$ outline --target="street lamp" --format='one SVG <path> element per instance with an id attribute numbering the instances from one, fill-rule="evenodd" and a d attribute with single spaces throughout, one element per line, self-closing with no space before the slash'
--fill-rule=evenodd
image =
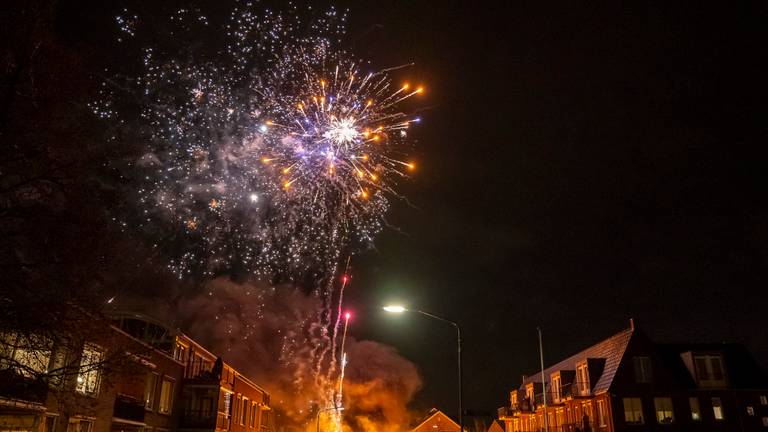
<path id="1" fill-rule="evenodd" d="M 458 407 L 459 415 L 460 431 L 464 432 L 463 414 L 462 405 L 463 400 L 462 385 L 462 371 L 461 367 L 462 347 L 461 331 L 458 323 L 450 320 L 424 311 L 413 309 L 409 309 L 401 305 L 388 305 L 383 307 L 383 310 L 390 313 L 398 313 L 411 312 L 420 314 L 449 324 L 455 327 L 457 334 L 457 348 L 458 356 L 457 360 L 458 370 L 458 381 L 459 403 Z"/>

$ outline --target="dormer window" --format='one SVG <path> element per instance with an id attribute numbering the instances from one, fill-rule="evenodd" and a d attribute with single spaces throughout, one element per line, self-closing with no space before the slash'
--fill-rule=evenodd
<path id="1" fill-rule="evenodd" d="M 512 391 L 510 394 L 510 398 L 511 406 L 515 406 L 518 402 L 518 396 L 517 391 Z"/>
<path id="2" fill-rule="evenodd" d="M 532 402 L 534 399 L 534 385 L 531 383 L 526 386 L 526 399 L 527 399 Z"/>
<path id="3" fill-rule="evenodd" d="M 650 383 L 652 380 L 652 371 L 650 357 L 644 356 L 633 356 L 633 362 L 635 378 L 635 383 Z"/>
<path id="4" fill-rule="evenodd" d="M 720 355 L 696 355 L 694 358 L 694 362 L 699 385 L 707 387 L 720 387 L 725 386 L 725 377 L 722 359 Z"/>
<path id="5" fill-rule="evenodd" d="M 561 378 L 559 373 L 551 375 L 552 400 L 555 404 L 560 402 L 562 393 L 561 388 Z"/>
<path id="6" fill-rule="evenodd" d="M 585 396 L 590 394 L 590 384 L 589 379 L 588 366 L 586 360 L 576 366 L 576 382 L 579 395 Z"/>

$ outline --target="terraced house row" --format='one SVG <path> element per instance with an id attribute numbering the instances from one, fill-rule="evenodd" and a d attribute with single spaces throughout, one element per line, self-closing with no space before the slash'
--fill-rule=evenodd
<path id="1" fill-rule="evenodd" d="M 21 332 L 8 332 L 1 335 L 3 353 L 0 365 L 0 431 L 61 432 L 161 432 L 169 431 L 269 432 L 273 430 L 269 394 L 247 377 L 186 335 L 144 315 L 131 313 L 118 313 L 109 317 L 102 332 L 92 332 L 78 344 L 68 343 L 65 350 L 56 342 L 45 343 L 48 338 Z M 71 374 L 65 373 L 68 365 L 73 365 Z"/>
<path id="2" fill-rule="evenodd" d="M 505 424 L 505 432 L 524 432 L 549 430 L 554 432 L 673 431 L 768 431 L 768 386 L 759 366 L 743 345 L 727 343 L 705 344 L 658 344 L 651 341 L 630 322 L 630 327 L 544 370 L 544 383 L 539 372 L 524 378 L 519 388 L 510 391 L 510 405 L 498 409 L 498 416 Z"/>

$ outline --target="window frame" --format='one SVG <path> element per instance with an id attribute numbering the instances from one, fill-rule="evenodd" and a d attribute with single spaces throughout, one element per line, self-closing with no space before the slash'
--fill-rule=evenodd
<path id="1" fill-rule="evenodd" d="M 645 425 L 645 419 L 643 409 L 642 398 L 638 397 L 623 397 L 622 400 L 625 424 L 632 426 L 641 425 Z M 639 412 L 639 420 L 628 420 L 628 408 L 630 408 L 630 412 L 634 415 L 631 416 L 636 418 L 635 414 Z M 627 401 L 631 401 L 630 407 L 627 405 Z M 637 406 L 635 406 L 635 401 L 637 402 Z"/>
<path id="2" fill-rule="evenodd" d="M 590 382 L 589 375 L 588 362 L 585 360 L 576 364 L 576 379 L 578 390 L 578 394 L 582 396 L 590 396 Z"/>
<path id="3" fill-rule="evenodd" d="M 145 382 L 144 397 L 144 404 L 145 410 L 150 411 L 154 411 L 157 403 L 157 389 L 159 381 L 160 375 L 155 372 L 148 372 L 147 377 L 147 381 Z M 148 388 L 150 377 L 152 381 L 152 387 L 148 393 Z"/>
<path id="4" fill-rule="evenodd" d="M 602 399 L 599 399 L 596 401 L 597 405 L 597 419 L 599 427 L 603 427 L 607 426 L 606 419 L 606 401 Z"/>
<path id="5" fill-rule="evenodd" d="M 695 396 L 688 397 L 689 402 L 689 406 L 691 414 L 691 421 L 698 422 L 702 421 L 702 413 L 699 398 Z M 695 411 L 694 408 L 694 404 L 691 402 L 695 402 Z"/>
<path id="6" fill-rule="evenodd" d="M 157 413 L 165 415 L 171 415 L 173 408 L 173 401 L 175 386 L 175 381 L 171 376 L 163 375 L 160 382 L 160 396 L 158 400 L 157 407 Z M 168 399 L 168 403 L 167 410 L 163 410 L 163 386 L 165 383 L 169 383 Z"/>
<path id="7" fill-rule="evenodd" d="M 712 406 L 713 413 L 713 417 L 715 421 L 720 422 L 725 420 L 725 415 L 721 397 L 713 396 L 710 401 Z M 718 401 L 716 406 L 715 401 Z M 719 407 L 719 411 L 718 410 Z M 719 416 L 718 415 L 719 412 Z"/>
<path id="8" fill-rule="evenodd" d="M 102 370 L 101 366 L 91 367 L 87 371 L 83 371 L 84 366 L 89 365 L 100 364 L 104 359 L 105 352 L 104 348 L 96 344 L 88 342 L 84 344 L 81 352 L 79 366 L 80 369 L 77 374 L 76 380 L 75 391 L 80 394 L 90 397 L 97 397 L 100 389 L 102 378 Z M 87 383 L 92 381 L 92 387 Z M 86 357 L 86 352 L 91 353 Z M 88 360 L 91 363 L 83 363 Z M 96 362 L 92 361 L 95 356 Z"/>
<path id="9" fill-rule="evenodd" d="M 651 359 L 649 356 L 633 356 L 633 366 L 635 381 L 635 383 L 644 384 L 652 383 L 653 377 L 653 371 Z"/>
<path id="10" fill-rule="evenodd" d="M 662 396 L 660 397 L 654 397 L 654 408 L 657 424 L 663 425 L 674 424 L 675 420 L 673 402 L 671 397 Z M 664 417 L 664 419 L 669 418 L 669 421 L 663 421 L 660 417 L 660 412 L 663 415 L 669 412 L 669 417 Z M 666 405 L 668 401 L 668 407 Z"/>

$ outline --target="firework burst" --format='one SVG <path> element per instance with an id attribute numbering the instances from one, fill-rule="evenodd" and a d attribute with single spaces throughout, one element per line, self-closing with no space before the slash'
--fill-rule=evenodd
<path id="1" fill-rule="evenodd" d="M 102 99 L 92 105 L 98 116 L 112 119 L 132 140 L 146 143 L 146 152 L 123 171 L 133 187 L 131 202 L 137 203 L 138 212 L 128 210 L 123 222 L 146 232 L 163 254 L 171 255 L 170 268 L 180 276 L 194 274 L 208 276 L 235 271 L 284 279 L 317 278 L 330 280 L 341 255 L 371 242 L 380 229 L 398 179 L 407 176 L 415 166 L 406 156 L 409 150 L 408 131 L 419 118 L 408 115 L 400 108 L 405 100 L 422 92 L 422 88 L 393 83 L 387 71 L 368 71 L 369 67 L 337 46 L 344 36 L 346 15 L 332 9 L 304 23 L 296 7 L 290 6 L 284 15 L 244 3 L 234 9 L 221 31 L 212 30 L 207 18 L 195 9 L 181 9 L 170 15 L 168 36 L 153 44 L 142 44 L 140 73 L 112 77 L 109 82 L 124 82 L 128 91 L 116 92 L 113 86 L 105 85 Z M 121 42 L 127 44 L 141 33 L 140 19 L 127 13 L 116 20 L 123 31 Z M 212 32 L 224 40 L 225 48 L 209 52 L 190 42 Z"/>

